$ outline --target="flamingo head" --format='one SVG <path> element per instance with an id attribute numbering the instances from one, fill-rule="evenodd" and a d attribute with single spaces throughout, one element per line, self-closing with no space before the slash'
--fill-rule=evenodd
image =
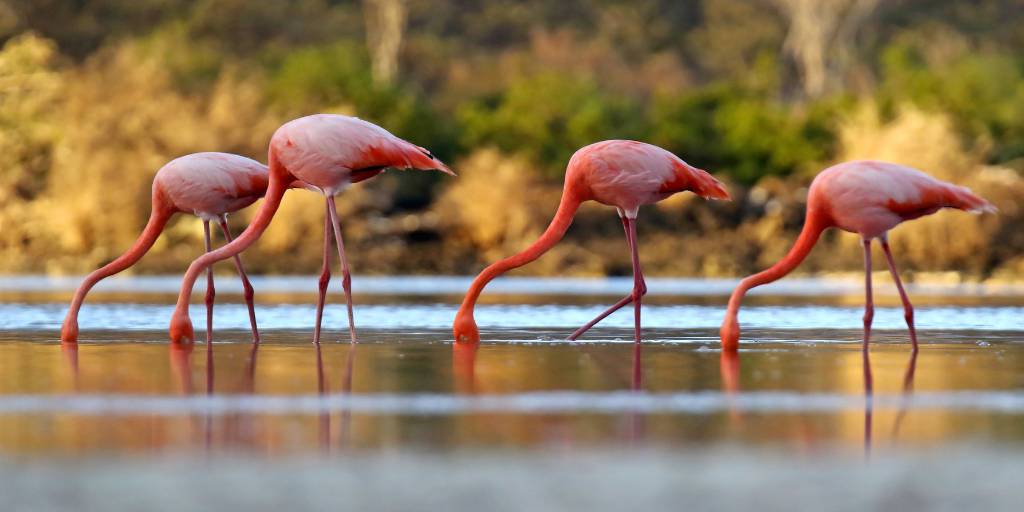
<path id="1" fill-rule="evenodd" d="M 738 345 L 740 337 L 740 327 L 735 315 L 727 315 L 720 329 L 720 333 L 721 347 L 723 352 L 734 352 L 738 350 Z"/>
<path id="2" fill-rule="evenodd" d="M 190 344 L 194 342 L 194 333 L 191 321 L 187 313 L 181 313 L 176 311 L 172 317 L 169 329 L 171 343 L 176 344 Z"/>
<path id="3" fill-rule="evenodd" d="M 464 343 L 465 344 L 474 344 L 479 343 L 480 339 L 479 332 L 471 311 L 467 312 L 460 310 L 455 319 L 453 326 L 453 333 L 456 344 Z"/>
<path id="4" fill-rule="evenodd" d="M 77 320 L 69 316 L 63 323 L 61 331 L 61 340 L 62 344 L 73 344 L 77 343 L 79 331 Z"/>

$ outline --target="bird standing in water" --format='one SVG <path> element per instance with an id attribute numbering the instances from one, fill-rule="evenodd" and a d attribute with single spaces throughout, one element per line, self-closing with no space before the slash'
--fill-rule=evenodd
<path id="1" fill-rule="evenodd" d="M 228 214 L 249 206 L 264 195 L 267 189 L 269 176 L 267 167 L 254 160 L 233 154 L 209 152 L 185 155 L 168 163 L 157 172 L 152 187 L 152 211 L 146 227 L 131 248 L 113 261 L 89 274 L 76 291 L 61 329 L 61 340 L 65 343 L 76 343 L 78 336 L 78 314 L 86 295 L 96 283 L 133 265 L 151 248 L 173 215 L 180 212 L 194 214 L 203 220 L 206 252 L 211 250 L 210 221 L 218 222 L 227 242 L 232 239 L 226 220 Z M 236 254 L 234 262 L 242 281 L 254 340 L 259 339 L 253 303 L 253 290 L 240 259 Z M 206 297 L 207 315 L 207 341 L 212 337 L 212 310 L 215 294 L 212 272 L 208 272 Z"/>
<path id="2" fill-rule="evenodd" d="M 473 281 L 456 316 L 453 327 L 455 342 L 460 343 L 476 343 L 480 341 L 478 328 L 474 319 L 474 307 L 484 287 L 495 277 L 533 261 L 554 246 L 564 235 L 582 202 L 592 200 L 615 207 L 622 221 L 631 255 L 634 283 L 632 292 L 571 335 L 569 339 L 574 340 L 611 313 L 632 302 L 634 306 L 635 342 L 641 341 L 640 318 L 641 298 L 647 291 L 639 261 L 636 231 L 636 219 L 640 206 L 660 201 L 678 192 L 691 191 L 707 199 L 731 199 L 721 183 L 705 171 L 691 166 L 670 152 L 653 145 L 629 140 L 609 140 L 585 146 L 574 154 L 567 167 L 562 197 L 554 218 L 540 238 L 522 252 L 488 266 Z"/>
<path id="3" fill-rule="evenodd" d="M 343 273 L 342 285 L 346 296 L 351 340 L 356 343 L 351 293 L 351 278 L 342 240 L 334 197 L 350 185 L 375 176 L 388 168 L 438 170 L 453 175 L 452 171 L 427 150 L 399 138 L 378 126 L 354 117 L 326 114 L 317 114 L 293 120 L 280 127 L 272 137 L 269 150 L 269 184 L 265 200 L 253 221 L 234 241 L 195 260 L 186 272 L 170 326 L 171 342 L 193 342 L 194 335 L 188 309 L 191 291 L 200 272 L 215 262 L 237 255 L 257 240 L 272 220 L 290 183 L 300 180 L 325 196 L 324 256 L 320 279 L 314 342 L 319 342 L 323 306 L 330 277 L 329 252 L 332 226 Z"/>
<path id="4" fill-rule="evenodd" d="M 871 386 L 870 368 L 867 356 L 873 312 L 871 273 L 871 244 L 873 239 L 879 239 L 903 305 L 913 349 L 918 351 L 912 305 L 901 282 L 887 239 L 888 231 L 905 221 L 932 214 L 943 208 L 951 208 L 974 212 L 995 212 L 995 207 L 966 188 L 941 181 L 915 169 L 896 164 L 876 161 L 852 161 L 839 164 L 822 171 L 813 181 L 809 190 L 805 223 L 795 245 L 783 259 L 768 269 L 743 279 L 731 295 L 726 315 L 720 330 L 722 350 L 736 352 L 741 334 L 737 317 L 744 294 L 754 287 L 773 282 L 794 270 L 810 252 L 824 230 L 834 227 L 861 235 L 864 257 L 866 296 L 863 343 L 865 381 L 870 392 Z"/>

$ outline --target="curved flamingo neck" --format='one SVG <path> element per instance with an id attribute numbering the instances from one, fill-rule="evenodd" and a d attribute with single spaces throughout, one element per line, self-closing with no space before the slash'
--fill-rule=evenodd
<path id="1" fill-rule="evenodd" d="M 135 264 L 154 244 L 170 219 L 176 211 L 164 197 L 162 190 L 156 185 L 153 190 L 151 215 L 144 229 L 131 247 L 124 253 L 109 263 L 87 275 L 74 294 L 62 328 L 62 341 L 73 342 L 77 340 L 77 316 L 88 292 L 100 281 L 122 271 Z"/>
<path id="2" fill-rule="evenodd" d="M 231 242 L 213 251 L 206 253 L 191 263 L 184 277 L 172 321 L 172 341 L 179 342 L 179 334 L 185 337 L 191 337 L 190 325 L 184 332 L 174 333 L 176 322 L 187 320 L 189 302 L 195 282 L 199 276 L 206 268 L 214 263 L 234 256 L 245 250 L 259 238 L 269 225 L 280 205 L 284 194 L 295 178 L 282 166 L 276 156 L 275 152 L 271 150 L 269 160 L 270 175 L 269 183 L 264 202 L 253 220 L 246 229 Z"/>
<path id="3" fill-rule="evenodd" d="M 735 320 L 743 298 L 747 292 L 752 288 L 773 282 L 783 277 L 791 272 L 803 261 L 813 248 L 823 231 L 832 225 L 827 216 L 820 211 L 809 209 L 801 232 L 795 243 L 786 256 L 769 268 L 756 274 L 749 276 L 741 281 L 730 297 L 726 318 Z"/>
<path id="4" fill-rule="evenodd" d="M 532 262 L 549 250 L 562 238 L 572 222 L 575 214 L 582 201 L 572 191 L 566 190 L 553 219 L 542 235 L 533 243 L 522 252 L 496 262 L 485 268 L 473 281 L 460 307 L 457 317 L 472 316 L 475 305 L 483 289 L 490 281 L 504 273 Z"/>

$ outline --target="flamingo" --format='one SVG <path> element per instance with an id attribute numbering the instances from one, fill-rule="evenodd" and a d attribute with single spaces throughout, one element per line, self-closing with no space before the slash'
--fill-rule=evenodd
<path id="1" fill-rule="evenodd" d="M 169 330 L 172 343 L 192 343 L 194 335 L 188 309 L 191 291 L 200 272 L 215 262 L 237 255 L 257 240 L 272 220 L 290 183 L 299 180 L 325 195 L 325 211 L 323 265 L 321 270 L 314 342 L 319 343 L 321 322 L 326 292 L 330 277 L 329 254 L 332 227 L 340 260 L 343 277 L 342 283 L 347 302 L 349 327 L 352 343 L 356 342 L 351 291 L 351 278 L 343 243 L 334 198 L 351 184 L 371 178 L 389 168 L 437 170 L 454 176 L 452 171 L 429 151 L 397 137 L 375 124 L 353 117 L 329 114 L 315 114 L 290 121 L 279 128 L 271 138 L 269 150 L 269 184 L 265 201 L 253 221 L 234 241 L 193 261 L 185 275 Z"/>
<path id="2" fill-rule="evenodd" d="M 182 156 L 166 164 L 156 173 L 152 188 L 152 210 L 147 225 L 131 248 L 113 261 L 89 274 L 76 291 L 62 326 L 61 339 L 63 343 L 76 343 L 79 332 L 77 318 L 86 294 L 101 280 L 124 270 L 136 263 L 151 248 L 172 216 L 178 213 L 192 213 L 203 220 L 206 252 L 211 250 L 210 221 L 217 222 L 226 240 L 230 242 L 232 238 L 226 221 L 227 215 L 250 205 L 264 195 L 268 185 L 268 168 L 257 161 L 234 154 L 211 152 L 204 152 Z M 236 254 L 234 262 L 242 282 L 254 340 L 259 340 L 253 302 L 253 290 L 240 259 Z M 207 315 L 207 341 L 212 339 L 212 310 L 215 294 L 212 272 L 208 272 L 206 297 Z"/>
<path id="3" fill-rule="evenodd" d="M 508 271 L 534 261 L 558 242 L 569 227 L 577 210 L 584 201 L 591 200 L 615 207 L 623 225 L 632 262 L 634 284 L 632 292 L 572 334 L 569 339 L 574 340 L 611 313 L 632 302 L 634 306 L 635 342 L 640 343 L 640 311 L 642 297 L 647 291 L 639 260 L 635 223 L 640 206 L 660 201 L 678 192 L 691 191 L 707 199 L 731 199 L 721 183 L 705 171 L 691 166 L 670 152 L 650 144 L 627 140 L 608 140 L 583 147 L 572 156 L 567 167 L 562 197 L 555 216 L 543 234 L 525 250 L 488 266 L 473 281 L 454 320 L 453 330 L 456 343 L 479 343 L 479 331 L 474 319 L 474 307 L 485 286 L 494 278 Z"/>
<path id="4" fill-rule="evenodd" d="M 892 163 L 865 160 L 840 163 L 821 172 L 813 181 L 809 190 L 807 211 L 804 226 L 794 246 L 784 258 L 768 269 L 743 279 L 732 293 L 720 332 L 723 351 L 737 351 L 741 331 L 737 317 L 743 296 L 752 288 L 778 280 L 795 269 L 811 250 L 824 230 L 834 227 L 861 235 L 864 258 L 866 299 L 863 321 L 864 327 L 862 350 L 864 355 L 864 371 L 868 392 L 871 388 L 871 374 L 868 359 L 868 349 L 873 312 L 871 269 L 871 242 L 878 239 L 886 257 L 887 264 L 901 299 L 914 353 L 918 351 L 913 308 L 900 279 L 888 242 L 888 232 L 903 222 L 932 214 L 943 208 L 952 208 L 976 213 L 995 212 L 995 207 L 966 188 L 938 180 L 916 169 Z"/>

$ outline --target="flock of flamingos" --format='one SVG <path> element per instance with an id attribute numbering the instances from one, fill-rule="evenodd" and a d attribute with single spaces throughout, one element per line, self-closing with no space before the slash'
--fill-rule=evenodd
<path id="1" fill-rule="evenodd" d="M 78 314 L 87 293 L 96 283 L 133 265 L 149 250 L 175 212 L 192 213 L 203 220 L 206 252 L 188 267 L 170 324 L 171 343 L 193 343 L 194 333 L 188 309 L 194 283 L 206 269 L 207 342 L 211 341 L 214 289 L 211 264 L 231 257 L 242 280 L 255 342 L 259 339 L 253 303 L 253 291 L 238 255 L 255 242 L 272 221 L 286 191 L 300 187 L 325 195 L 323 263 L 319 285 L 314 341 L 319 344 L 323 306 L 329 281 L 332 234 L 339 255 L 352 344 L 356 342 L 349 271 L 334 197 L 350 185 L 373 177 L 389 168 L 431 170 L 456 175 L 428 150 L 394 136 L 379 126 L 352 116 L 317 114 L 293 120 L 280 127 L 270 140 L 268 166 L 238 155 L 211 152 L 186 155 L 168 163 L 157 172 L 152 189 L 152 214 L 143 232 L 129 251 L 87 276 L 75 294 L 62 327 L 62 343 L 78 342 Z M 863 242 L 866 294 L 863 349 L 867 355 L 872 320 L 871 243 L 879 240 L 903 304 L 914 352 L 918 351 L 912 305 L 903 287 L 887 239 L 887 232 L 901 223 L 950 208 L 973 212 L 995 212 L 994 206 L 963 187 L 941 181 L 920 171 L 893 163 L 851 160 L 821 171 L 810 187 L 804 226 L 791 251 L 771 268 L 743 279 L 732 293 L 720 332 L 722 353 L 738 351 L 740 333 L 738 314 L 744 294 L 752 288 L 780 279 L 801 264 L 824 230 L 834 227 L 860 235 Z M 623 225 L 632 261 L 634 281 L 633 291 L 569 336 L 574 340 L 610 314 L 632 302 L 635 321 L 635 343 L 641 343 L 641 301 L 647 290 L 640 264 L 636 228 L 639 207 L 662 200 L 678 192 L 690 191 L 706 199 L 731 199 L 723 184 L 705 171 L 692 166 L 670 152 L 648 143 L 610 139 L 580 148 L 568 162 L 563 193 L 554 218 L 540 238 L 522 252 L 491 264 L 474 279 L 453 322 L 455 346 L 476 345 L 481 339 L 474 317 L 474 306 L 485 286 L 498 275 L 536 260 L 563 237 L 581 203 L 590 200 L 615 207 Z M 233 240 L 225 216 L 262 198 L 266 198 L 253 222 Z M 211 247 L 210 221 L 218 223 L 228 244 L 213 251 Z"/>

